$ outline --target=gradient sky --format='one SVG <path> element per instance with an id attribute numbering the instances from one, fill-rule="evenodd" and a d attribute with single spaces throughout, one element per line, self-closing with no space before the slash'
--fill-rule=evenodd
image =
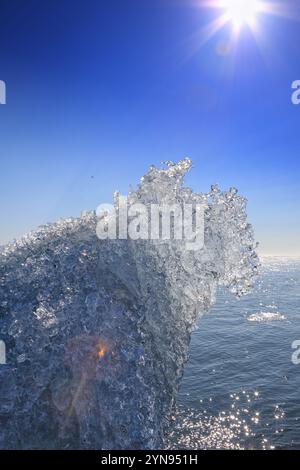
<path id="1" fill-rule="evenodd" d="M 150 0 L 0 0 L 0 78 L 7 84 L 7 105 L 0 105 L 0 180 L 1 220 L 0 243 L 5 243 L 46 222 L 50 222 L 62 217 L 79 215 L 81 210 L 94 209 L 101 203 L 110 202 L 115 188 L 126 194 L 130 184 L 135 185 L 151 163 L 158 164 L 163 160 L 177 160 L 188 155 L 194 161 L 194 168 L 187 178 L 187 183 L 196 191 L 208 191 L 212 183 L 219 183 L 223 190 L 235 185 L 248 199 L 249 220 L 254 226 L 261 253 L 300 255 L 300 107 L 291 104 L 291 83 L 300 77 L 300 22 L 265 15 L 259 17 L 259 33 L 255 40 L 249 28 L 244 28 L 236 44 L 225 54 L 220 54 L 232 34 L 232 26 L 228 24 L 203 45 L 201 29 L 220 13 L 216 10 L 195 7 L 202 1 Z"/>

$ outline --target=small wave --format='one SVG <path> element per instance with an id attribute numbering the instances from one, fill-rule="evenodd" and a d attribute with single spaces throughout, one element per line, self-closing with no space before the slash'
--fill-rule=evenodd
<path id="1" fill-rule="evenodd" d="M 247 317 L 247 320 L 253 322 L 261 322 L 280 321 L 285 320 L 286 317 L 282 314 L 277 312 L 261 312 L 253 314 Z"/>

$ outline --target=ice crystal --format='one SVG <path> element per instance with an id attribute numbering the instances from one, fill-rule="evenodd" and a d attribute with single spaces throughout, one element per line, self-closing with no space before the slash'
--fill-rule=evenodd
<path id="1" fill-rule="evenodd" d="M 205 244 L 203 250 L 187 251 L 183 242 L 175 240 L 164 243 L 142 240 L 99 240 L 96 235 L 97 216 L 93 211 L 75 219 L 67 219 L 42 227 L 12 244 L 2 247 L 0 254 L 0 307 L 1 337 L 7 345 L 7 364 L 0 367 L 0 416 L 3 424 L 0 429 L 0 448 L 79 448 L 114 449 L 157 448 L 163 446 L 165 424 L 171 409 L 187 358 L 190 336 L 196 322 L 211 306 L 218 283 L 225 284 L 236 296 L 247 293 L 257 272 L 258 263 L 251 226 L 246 221 L 246 200 L 233 189 L 223 192 L 216 186 L 207 194 L 196 193 L 183 185 L 184 176 L 191 167 L 191 160 L 185 159 L 177 163 L 167 162 L 167 169 L 150 168 L 136 189 L 128 194 L 129 202 L 158 203 L 205 203 Z"/>

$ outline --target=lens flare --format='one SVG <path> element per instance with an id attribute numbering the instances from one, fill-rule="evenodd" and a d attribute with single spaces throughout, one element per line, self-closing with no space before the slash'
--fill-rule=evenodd
<path id="1" fill-rule="evenodd" d="M 107 348 L 103 345 L 99 345 L 98 348 L 97 354 L 99 359 L 102 359 L 105 355 L 107 351 Z"/>

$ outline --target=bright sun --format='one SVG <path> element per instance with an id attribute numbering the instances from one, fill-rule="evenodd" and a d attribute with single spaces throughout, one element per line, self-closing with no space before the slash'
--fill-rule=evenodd
<path id="1" fill-rule="evenodd" d="M 196 36 L 199 45 L 192 47 L 196 50 L 218 33 L 224 27 L 230 23 L 232 26 L 232 31 L 228 43 L 228 47 L 219 50 L 227 56 L 227 51 L 234 50 L 234 46 L 237 42 L 243 29 L 248 28 L 251 32 L 255 40 L 260 41 L 263 31 L 263 15 L 273 15 L 280 17 L 294 19 L 299 18 L 296 6 L 292 8 L 290 1 L 268 0 L 193 0 L 198 7 L 203 8 L 213 8 L 222 12 L 217 15 L 208 23 L 204 26 Z M 299 4 L 300 0 L 296 0 Z"/>
<path id="2" fill-rule="evenodd" d="M 259 0 L 219 0 L 219 6 L 225 9 L 228 20 L 232 21 L 233 25 L 238 28 L 246 24 L 251 25 L 255 22 L 256 16 L 260 9 L 260 5 L 261 5 Z"/>

